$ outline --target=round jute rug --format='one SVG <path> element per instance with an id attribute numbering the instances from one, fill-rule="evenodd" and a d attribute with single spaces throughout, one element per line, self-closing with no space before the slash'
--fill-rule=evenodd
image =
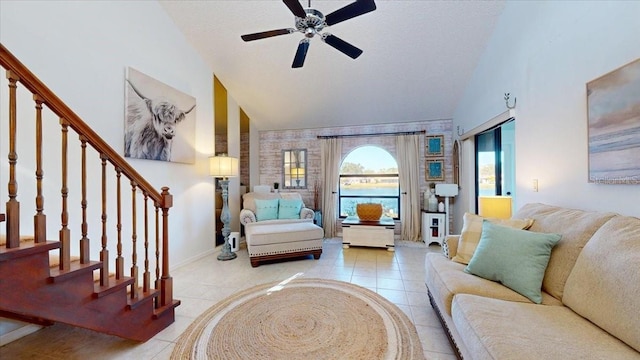
<path id="1" fill-rule="evenodd" d="M 422 347 L 415 328 L 410 320 L 399 308 L 371 290 L 345 282 L 320 279 L 297 279 L 289 281 L 260 285 L 239 292 L 213 306 L 194 321 L 179 339 L 170 359 L 375 359 L 424 359 Z"/>

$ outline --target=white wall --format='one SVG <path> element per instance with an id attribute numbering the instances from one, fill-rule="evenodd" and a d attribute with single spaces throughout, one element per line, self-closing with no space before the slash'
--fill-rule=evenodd
<path id="1" fill-rule="evenodd" d="M 586 83 L 640 57 L 640 2 L 570 1 L 515 1 L 508 2 L 485 52 L 454 114 L 454 127 L 468 131 L 506 110 L 503 97 L 506 92 L 517 98 L 516 119 L 516 209 L 527 203 L 538 202 L 591 210 L 613 211 L 628 215 L 640 216 L 640 185 L 608 185 L 588 183 Z M 539 178 L 539 192 L 532 192 L 532 181 Z M 465 205 L 457 207 L 456 218 L 461 220 Z M 470 162 L 465 162 L 466 171 L 473 171 Z M 469 198 L 456 199 L 468 204 Z M 461 226 L 461 221 L 457 221 L 457 231 Z"/>
<path id="2" fill-rule="evenodd" d="M 169 216 L 171 268 L 214 250 L 214 228 L 213 181 L 208 175 L 207 156 L 213 153 L 213 72 L 187 42 L 157 2 L 145 1 L 93 1 L 89 2 L 69 1 L 46 1 L 4 2 L 0 4 L 0 41 L 118 152 L 123 153 L 124 101 L 124 79 L 126 67 L 131 66 L 156 79 L 196 98 L 196 164 L 182 164 L 143 160 L 128 159 L 129 163 L 156 187 L 168 186 L 174 197 L 174 204 Z M 59 227 L 59 213 L 48 213 L 48 236 L 55 240 Z M 99 221 L 89 224 L 93 255 L 99 250 Z M 6 154 L 2 163 L 3 190 L 0 194 L 0 202 L 6 202 Z M 32 142 L 33 133 L 19 132 L 19 141 L 23 144 Z M 23 209 L 33 209 L 33 197 L 20 198 Z M 59 186 L 58 195 L 44 199 L 52 202 L 51 210 L 59 208 Z M 45 179 L 60 179 L 59 168 L 57 173 L 45 172 Z M 80 239 L 79 228 L 72 228 L 72 239 Z M 101 202 L 95 198 L 89 200 L 89 206 L 94 208 Z M 29 217 L 25 217 L 21 227 L 29 227 Z M 80 189 L 76 179 L 69 189 Z M 20 184 L 19 191 L 27 191 L 25 184 Z M 2 150 L 6 152 L 6 139 L 3 139 Z M 127 180 L 122 186 L 130 192 Z M 128 223 L 124 222 L 123 232 L 127 232 Z M 115 217 L 109 217 L 110 223 L 113 227 Z M 30 159 L 20 157 L 21 164 Z M 78 207 L 77 203 L 70 202 L 70 206 Z M 7 116 L 4 108 L 2 116 Z"/>

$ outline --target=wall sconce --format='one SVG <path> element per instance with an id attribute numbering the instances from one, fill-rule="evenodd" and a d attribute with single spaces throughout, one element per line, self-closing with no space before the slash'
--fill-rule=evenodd
<path id="1" fill-rule="evenodd" d="M 230 226 L 229 228 L 230 214 L 228 204 L 228 189 L 229 177 L 234 177 L 238 176 L 238 159 L 225 154 L 217 156 L 209 157 L 210 171 L 210 176 L 217 178 L 221 178 L 220 183 L 222 190 L 222 195 L 223 205 L 220 217 L 220 219 L 223 223 L 222 234 L 224 238 L 224 244 L 221 252 L 218 256 L 217 259 L 222 261 L 234 259 L 238 256 L 232 250 L 229 242 Z"/>
<path id="2" fill-rule="evenodd" d="M 509 196 L 478 196 L 478 215 L 489 218 L 508 219 L 512 216 L 512 198 Z"/>

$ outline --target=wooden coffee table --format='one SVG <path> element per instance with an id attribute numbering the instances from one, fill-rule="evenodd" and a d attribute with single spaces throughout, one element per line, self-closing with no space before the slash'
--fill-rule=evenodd
<path id="1" fill-rule="evenodd" d="M 349 248 L 349 246 L 359 246 L 380 247 L 387 248 L 388 251 L 395 251 L 394 235 L 395 223 L 393 219 L 389 218 L 382 218 L 378 221 L 362 221 L 357 217 L 348 217 L 342 222 L 343 248 Z"/>

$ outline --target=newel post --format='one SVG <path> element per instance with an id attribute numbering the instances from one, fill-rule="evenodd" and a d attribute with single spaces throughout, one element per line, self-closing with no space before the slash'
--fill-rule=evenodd
<path id="1" fill-rule="evenodd" d="M 161 194 L 163 199 L 162 210 L 162 276 L 160 280 L 161 285 L 160 306 L 170 305 L 173 301 L 172 277 L 170 276 L 169 269 L 169 235 L 168 222 L 169 208 L 171 208 L 173 204 L 173 197 L 169 192 L 169 187 L 162 187 L 162 192 Z"/>

